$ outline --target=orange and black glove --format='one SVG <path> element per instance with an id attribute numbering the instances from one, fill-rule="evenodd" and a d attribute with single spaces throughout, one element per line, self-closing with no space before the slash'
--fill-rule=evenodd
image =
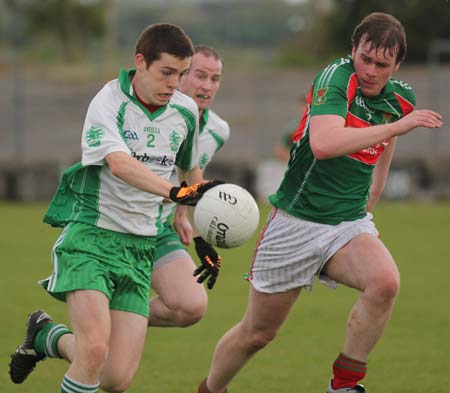
<path id="1" fill-rule="evenodd" d="M 205 192 L 214 187 L 220 184 L 223 184 L 223 182 L 216 180 L 213 180 L 203 183 L 194 184 L 190 186 L 184 181 L 179 186 L 175 186 L 170 189 L 170 199 L 175 202 L 184 205 L 195 206 Z"/>
<path id="2" fill-rule="evenodd" d="M 207 289 L 212 289 L 215 283 L 218 276 L 221 265 L 221 258 L 212 246 L 204 240 L 199 236 L 194 238 L 196 252 L 200 260 L 201 264 L 196 270 L 195 268 L 193 275 L 195 276 L 199 276 L 197 280 L 198 283 L 202 283 L 209 277 L 207 284 Z"/>

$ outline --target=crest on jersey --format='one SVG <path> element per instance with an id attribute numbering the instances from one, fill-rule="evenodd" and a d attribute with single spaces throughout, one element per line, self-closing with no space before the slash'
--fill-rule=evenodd
<path id="1" fill-rule="evenodd" d="M 209 161 L 209 156 L 205 153 L 203 153 L 200 158 L 199 161 L 199 168 L 203 170 L 205 168 Z"/>
<path id="2" fill-rule="evenodd" d="M 325 103 L 326 101 L 326 96 L 328 89 L 328 87 L 324 88 L 323 88 L 316 91 L 313 104 L 316 105 L 320 105 Z"/>
<path id="3" fill-rule="evenodd" d="M 385 112 L 383 115 L 382 125 L 383 124 L 387 124 L 392 122 L 392 114 L 390 113 Z"/>
<path id="4" fill-rule="evenodd" d="M 179 148 L 181 142 L 181 138 L 177 131 L 173 130 L 171 134 L 170 135 L 170 147 L 172 152 L 177 152 Z"/>
<path id="5" fill-rule="evenodd" d="M 104 132 L 100 127 L 96 126 L 91 126 L 87 132 L 86 136 L 86 140 L 89 147 L 96 147 L 101 145 L 101 140 L 104 134 Z"/>

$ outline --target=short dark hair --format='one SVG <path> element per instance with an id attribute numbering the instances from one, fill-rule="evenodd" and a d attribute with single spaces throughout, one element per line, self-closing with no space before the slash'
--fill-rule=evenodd
<path id="1" fill-rule="evenodd" d="M 194 48 L 195 53 L 200 53 L 207 57 L 212 57 L 216 60 L 221 61 L 223 64 L 223 60 L 222 59 L 216 50 L 212 47 L 205 45 L 196 45 Z"/>
<path id="2" fill-rule="evenodd" d="M 153 61 L 160 59 L 162 53 L 167 53 L 181 59 L 191 57 L 194 53 L 193 45 L 191 40 L 185 32 L 179 27 L 173 24 L 161 23 L 159 24 L 153 24 L 144 29 L 138 39 L 135 48 L 135 54 L 142 54 L 148 66 L 150 66 Z"/>
<path id="3" fill-rule="evenodd" d="M 403 61 L 405 57 L 407 48 L 405 31 L 400 21 L 390 14 L 380 13 L 374 12 L 365 17 L 355 29 L 352 36 L 352 44 L 354 48 L 357 48 L 363 39 L 365 43 L 370 43 L 372 49 L 383 49 L 388 52 L 392 56 L 396 55 L 396 64 L 397 64 Z"/>

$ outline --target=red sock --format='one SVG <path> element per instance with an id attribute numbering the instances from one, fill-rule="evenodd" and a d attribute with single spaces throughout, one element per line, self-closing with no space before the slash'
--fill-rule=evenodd
<path id="1" fill-rule="evenodd" d="M 198 391 L 198 393 L 212 393 L 208 388 L 206 383 L 207 379 L 204 379 L 200 384 Z M 226 390 L 222 393 L 227 393 L 227 388 Z"/>
<path id="2" fill-rule="evenodd" d="M 198 393 L 210 393 L 210 391 L 207 387 L 206 383 L 206 379 L 204 380 L 200 383 L 200 385 L 198 391 Z"/>
<path id="3" fill-rule="evenodd" d="M 347 356 L 342 353 L 340 353 L 333 365 L 333 375 L 332 385 L 333 389 L 338 389 L 346 387 L 353 387 L 361 380 L 365 377 L 367 370 L 367 363 L 351 358 Z"/>

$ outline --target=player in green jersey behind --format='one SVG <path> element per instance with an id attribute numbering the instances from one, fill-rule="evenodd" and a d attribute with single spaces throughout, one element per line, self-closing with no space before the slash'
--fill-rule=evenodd
<path id="1" fill-rule="evenodd" d="M 63 228 L 52 250 L 53 274 L 41 283 L 51 295 L 66 302 L 73 334 L 63 325 L 54 323 L 45 311 L 37 311 L 29 315 L 25 340 L 12 355 L 10 374 L 13 383 L 22 383 L 39 361 L 47 357 L 66 358 L 71 364 L 61 384 L 61 393 L 95 393 L 99 390 L 118 393 L 127 389 L 138 367 L 146 338 L 152 268 L 157 235 L 161 228 L 161 201 L 165 198 L 177 203 L 195 205 L 204 192 L 217 182 L 202 183 L 202 174 L 198 164 L 198 110 L 195 101 L 177 90 L 181 78 L 189 69 L 194 51 L 191 40 L 179 27 L 168 23 L 148 26 L 141 34 L 135 48 L 135 69 L 121 71 L 118 79 L 108 82 L 90 102 L 83 129 L 81 162 L 66 170 L 44 218 L 44 222 Z M 190 186 L 175 186 L 168 181 L 176 165 Z"/>
<path id="2" fill-rule="evenodd" d="M 442 126 L 441 116 L 432 110 L 415 110 L 415 96 L 410 86 L 391 77 L 397 71 L 406 54 L 406 41 L 403 27 L 397 19 L 388 14 L 374 13 L 365 17 L 353 32 L 351 55 L 333 62 L 320 72 L 315 79 L 308 97 L 309 116 L 302 121 L 295 137 L 288 168 L 279 189 L 270 199 L 273 206 L 257 247 L 249 278 L 252 284 L 247 309 L 242 320 L 224 335 L 217 345 L 208 376 L 199 386 L 199 393 L 223 393 L 233 378 L 252 356 L 274 339 L 303 288 L 311 290 L 315 276 L 333 289 L 339 283 L 359 291 L 360 295 L 349 314 L 345 339 L 342 348 L 333 365 L 333 376 L 328 385 L 327 393 L 362 393 L 366 390 L 359 382 L 366 374 L 368 356 L 382 335 L 391 314 L 399 288 L 399 273 L 391 255 L 379 238 L 370 213 L 383 190 L 396 142 L 396 138 L 419 127 L 438 128 Z"/>
<path id="3" fill-rule="evenodd" d="M 175 207 L 173 203 L 164 203 L 162 216 L 163 224 L 163 230 L 158 234 L 154 259 L 152 282 L 152 289 L 158 294 L 150 300 L 150 309 L 149 326 L 172 327 L 186 327 L 198 322 L 205 314 L 207 306 L 207 296 L 204 287 L 198 284 L 208 278 L 207 287 L 212 289 L 219 273 L 220 263 L 212 267 L 207 260 L 217 260 L 216 252 L 212 246 L 207 243 L 200 237 L 194 235 L 193 230 L 185 215 L 186 208 L 179 206 L 175 212 L 174 226 L 170 221 Z M 213 48 L 206 46 L 196 46 L 190 69 L 181 79 L 179 90 L 193 99 L 198 106 L 200 121 L 198 144 L 199 167 L 203 171 L 214 155 L 228 139 L 230 133 L 228 124 L 210 109 L 221 83 L 223 63 L 217 52 Z M 184 246 L 192 242 L 193 234 L 197 253 L 200 259 L 201 265 L 196 271 L 198 279 L 192 274 L 196 266 Z"/>
<path id="4" fill-rule="evenodd" d="M 288 162 L 290 155 L 290 150 L 293 144 L 293 138 L 295 137 L 298 126 L 303 116 L 306 116 L 305 111 L 307 104 L 306 97 L 302 95 L 298 99 L 297 106 L 298 114 L 297 112 L 298 117 L 292 120 L 286 125 L 282 135 L 278 142 L 275 146 L 273 150 L 273 156 L 278 160 L 284 162 Z"/>

